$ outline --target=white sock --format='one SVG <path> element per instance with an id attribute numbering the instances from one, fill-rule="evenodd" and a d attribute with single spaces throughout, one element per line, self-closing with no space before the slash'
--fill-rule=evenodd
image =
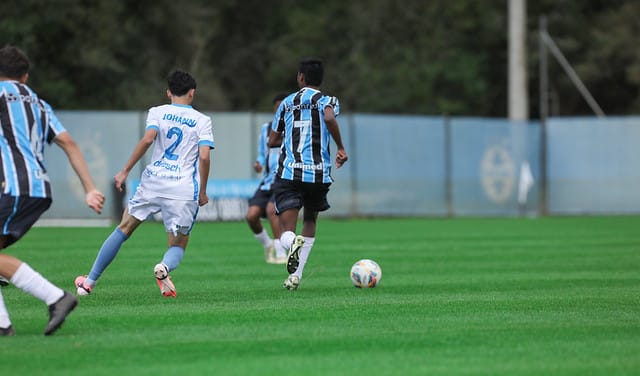
<path id="1" fill-rule="evenodd" d="M 9 314 L 6 308 L 1 291 L 0 292 L 0 328 L 7 328 L 12 325 L 9 316 Z"/>
<path id="2" fill-rule="evenodd" d="M 286 231 L 281 234 L 280 239 L 281 245 L 285 250 L 288 253 L 291 247 L 296 236 L 295 232 L 290 231 Z"/>
<path id="3" fill-rule="evenodd" d="M 297 269 L 293 274 L 301 278 L 302 276 L 303 270 L 310 254 L 312 248 L 315 241 L 315 237 L 304 237 L 304 243 L 299 253 L 299 265 Z"/>
<path id="4" fill-rule="evenodd" d="M 287 249 L 284 248 L 281 243 L 280 239 L 274 239 L 274 246 L 276 253 L 276 257 L 280 258 L 285 257 L 287 257 Z"/>
<path id="5" fill-rule="evenodd" d="M 266 230 L 266 229 L 263 228 L 261 232 L 258 234 L 254 234 L 255 238 L 261 243 L 264 248 L 268 248 L 269 247 L 273 244 L 273 242 Z"/>
<path id="6" fill-rule="evenodd" d="M 64 294 L 63 290 L 54 285 L 37 272 L 33 270 L 30 266 L 23 262 L 18 268 L 11 279 L 11 283 L 22 290 L 45 302 L 48 306 L 58 301 Z"/>

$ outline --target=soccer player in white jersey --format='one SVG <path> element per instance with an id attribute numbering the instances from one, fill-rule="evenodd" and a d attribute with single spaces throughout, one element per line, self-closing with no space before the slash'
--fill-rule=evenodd
<path id="1" fill-rule="evenodd" d="M 300 90 L 291 94 L 283 100 L 274 117 L 269 142 L 271 146 L 281 144 L 282 151 L 276 176 L 273 186 L 276 212 L 279 218 L 281 233 L 281 244 L 289 249 L 287 268 L 289 275 L 285 280 L 283 286 L 289 290 L 298 289 L 302 274 L 315 240 L 318 213 L 329 209 L 327 194 L 334 179 L 330 176 L 332 166 L 329 146 L 332 137 L 337 147 L 335 165 L 338 169 L 347 161 L 348 157 L 343 145 L 336 117 L 339 113 L 339 102 L 337 98 L 323 94 L 319 89 L 324 75 L 322 60 L 309 58 L 301 61 L 298 68 L 297 80 Z M 296 227 L 299 211 L 304 208 L 301 234 L 297 236 Z"/>
<path id="2" fill-rule="evenodd" d="M 263 178 L 260 183 L 254 194 L 248 201 L 249 206 L 246 215 L 246 220 L 256 239 L 260 242 L 264 249 L 265 253 L 265 262 L 273 264 L 284 264 L 287 260 L 287 251 L 280 243 L 280 230 L 277 216 L 275 213 L 272 185 L 277 167 L 280 154 L 280 145 L 272 147 L 268 146 L 268 140 L 271 127 L 271 122 L 267 122 L 261 126 L 258 147 L 258 153 L 256 161 L 254 163 L 254 171 L 263 173 Z M 278 108 L 281 102 L 286 96 L 286 94 L 278 94 L 273 98 L 274 111 Z M 260 218 L 266 218 L 269 222 L 273 235 L 273 240 L 269 235 L 262 223 Z"/>
<path id="3" fill-rule="evenodd" d="M 104 195 L 95 188 L 88 167 L 78 146 L 55 115 L 52 108 L 26 85 L 29 75 L 30 62 L 25 53 L 17 47 L 8 46 L 0 48 L 0 250 L 8 247 L 20 240 L 52 203 L 52 189 L 44 162 L 44 146 L 53 142 L 65 152 L 85 191 L 85 203 L 97 213 L 101 212 L 104 202 Z M 77 306 L 77 299 L 71 294 L 57 287 L 24 262 L 11 255 L 0 253 L 0 275 L 17 287 L 39 299 L 49 306 L 49 320 L 44 335 L 51 335 L 62 325 L 68 315 Z M 0 336 L 16 335 L 0 292 Z M 54 253 L 50 258 L 53 262 L 58 256 Z"/>
<path id="4" fill-rule="evenodd" d="M 114 176 L 115 188 L 122 192 L 125 181 L 130 171 L 145 154 L 150 146 L 154 145 L 151 161 L 143 171 L 140 183 L 123 214 L 121 222 L 104 242 L 96 257 L 90 272 L 87 276 L 78 276 L 75 281 L 78 295 L 87 295 L 92 292 L 100 276 L 117 255 L 121 246 L 132 234 L 140 224 L 153 214 L 161 212 L 168 238 L 169 247 L 165 252 L 161 262 L 154 266 L 154 274 L 162 295 L 166 297 L 176 297 L 176 290 L 169 273 L 178 267 L 183 257 L 200 206 L 204 205 L 209 201 L 206 192 L 210 163 L 210 150 L 214 148 L 214 143 L 211 119 L 193 108 L 191 105 L 195 95 L 196 81 L 189 73 L 177 69 L 169 74 L 167 95 L 172 103 L 151 108 L 148 112 L 146 123 L 146 130 L 123 169 Z"/>

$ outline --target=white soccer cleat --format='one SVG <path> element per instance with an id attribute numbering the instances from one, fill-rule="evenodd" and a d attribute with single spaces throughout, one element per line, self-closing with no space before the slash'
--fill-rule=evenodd
<path id="1" fill-rule="evenodd" d="M 266 263 L 272 264 L 275 263 L 276 255 L 276 251 L 273 245 L 274 244 L 268 245 L 270 246 L 264 247 L 264 249 L 265 259 Z"/>
<path id="2" fill-rule="evenodd" d="M 289 275 L 285 280 L 282 286 L 291 291 L 297 289 L 299 285 L 300 281 L 300 277 L 293 275 Z"/>
<path id="3" fill-rule="evenodd" d="M 86 296 L 91 294 L 92 288 L 84 284 L 85 280 L 86 282 L 87 276 L 79 276 L 75 279 L 74 283 L 77 289 L 77 291 L 76 292 L 78 296 Z"/>
<path id="4" fill-rule="evenodd" d="M 168 268 L 165 264 L 159 262 L 154 268 L 154 274 L 156 278 L 156 281 L 161 292 L 164 297 L 176 297 L 176 290 L 174 285 L 169 275 Z"/>

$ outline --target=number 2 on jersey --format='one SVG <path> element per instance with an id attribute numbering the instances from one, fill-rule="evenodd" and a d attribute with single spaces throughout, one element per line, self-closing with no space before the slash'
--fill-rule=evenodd
<path id="1" fill-rule="evenodd" d="M 182 130 L 176 127 L 171 127 L 167 133 L 167 138 L 172 139 L 174 135 L 178 138 L 167 148 L 165 149 L 164 154 L 164 158 L 171 160 L 178 160 L 178 155 L 173 153 L 181 142 L 183 137 Z"/>

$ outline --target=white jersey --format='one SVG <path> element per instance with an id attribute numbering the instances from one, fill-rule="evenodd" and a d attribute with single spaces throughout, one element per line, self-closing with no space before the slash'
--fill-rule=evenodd
<path id="1" fill-rule="evenodd" d="M 198 200 L 200 182 L 199 167 L 199 147 L 204 145 L 214 149 L 214 142 L 211 118 L 194 109 L 190 105 L 167 104 L 149 109 L 146 125 L 146 129 L 156 129 L 158 133 L 154 143 L 151 161 L 146 167 L 141 176 L 140 188 L 159 197 L 182 200 Z"/>

